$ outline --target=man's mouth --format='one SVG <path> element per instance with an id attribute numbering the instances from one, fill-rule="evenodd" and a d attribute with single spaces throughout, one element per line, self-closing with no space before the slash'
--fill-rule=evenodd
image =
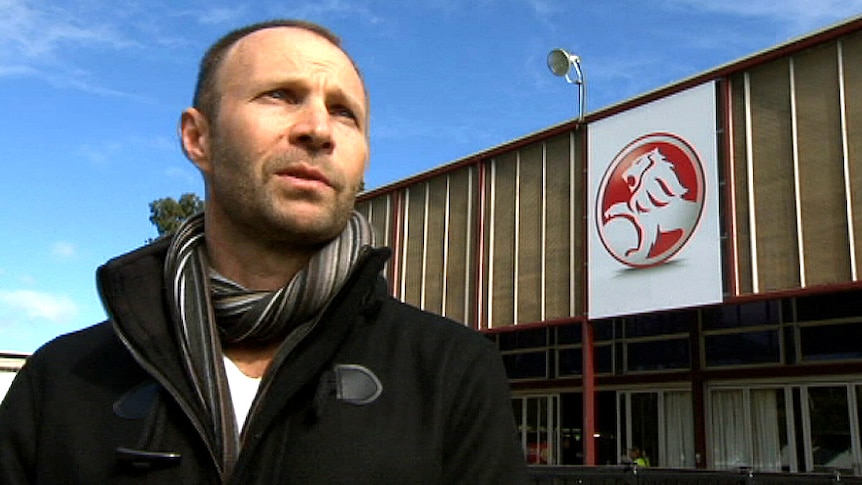
<path id="1" fill-rule="evenodd" d="M 279 177 L 286 177 L 302 181 L 315 182 L 321 183 L 327 186 L 332 186 L 330 181 L 323 172 L 313 167 L 302 165 L 294 165 L 277 171 L 276 174 Z"/>

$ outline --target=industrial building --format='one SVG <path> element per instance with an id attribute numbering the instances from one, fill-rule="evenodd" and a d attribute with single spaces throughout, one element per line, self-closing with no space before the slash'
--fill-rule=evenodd
<path id="1" fill-rule="evenodd" d="M 395 250 L 386 271 L 393 293 L 401 299 L 484 332 L 501 350 L 513 389 L 513 407 L 525 453 L 533 464 L 614 464 L 626 461 L 629 449 L 639 447 L 652 466 L 767 471 L 862 473 L 862 207 L 862 18 L 856 18 L 674 84 L 364 194 L 356 207 L 370 219 L 380 241 Z"/>
<path id="2" fill-rule="evenodd" d="M 26 360 L 27 354 L 12 352 L 4 352 L 0 351 L 0 402 L 2 400 L 11 385 L 14 378 L 17 373 L 23 365 Z"/>

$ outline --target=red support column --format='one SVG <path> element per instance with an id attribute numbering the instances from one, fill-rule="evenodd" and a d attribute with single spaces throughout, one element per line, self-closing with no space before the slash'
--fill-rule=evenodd
<path id="1" fill-rule="evenodd" d="M 593 330 L 590 321 L 584 320 L 582 324 L 582 358 L 583 362 L 582 383 L 583 413 L 583 421 L 584 465 L 596 465 L 596 444 L 595 440 L 596 428 L 595 394 L 594 387 Z"/>

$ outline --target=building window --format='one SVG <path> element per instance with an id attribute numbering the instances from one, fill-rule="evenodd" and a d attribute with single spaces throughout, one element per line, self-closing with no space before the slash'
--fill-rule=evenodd
<path id="1" fill-rule="evenodd" d="M 627 339 L 652 336 L 688 333 L 692 327 L 697 321 L 697 311 L 675 311 L 641 315 L 630 317 L 623 319 L 624 323 L 625 335 Z"/>
<path id="2" fill-rule="evenodd" d="M 628 317 L 620 319 L 624 335 L 617 339 L 625 344 L 625 371 L 656 371 L 686 369 L 691 368 L 691 357 L 689 335 L 697 323 L 698 313 L 693 310 L 678 311 Z"/>
<path id="3" fill-rule="evenodd" d="M 862 348 L 858 345 L 862 336 L 862 307 L 858 304 L 862 296 L 862 291 L 855 290 L 844 292 L 806 296 L 795 299 L 795 312 L 799 341 L 799 360 L 805 362 L 831 360 L 855 360 L 862 359 Z"/>
<path id="4" fill-rule="evenodd" d="M 707 308 L 702 311 L 701 325 L 703 329 L 703 362 L 706 367 L 717 367 L 774 364 L 782 364 L 782 340 L 780 331 L 782 322 L 781 300 L 764 300 L 739 304 L 725 305 Z"/>
<path id="5" fill-rule="evenodd" d="M 751 332 L 713 335 L 705 337 L 705 362 L 708 367 L 743 365 L 774 363 L 780 363 L 781 359 L 779 338 L 777 329 Z"/>
<path id="6" fill-rule="evenodd" d="M 595 346 L 593 356 L 594 354 L 594 369 L 596 373 L 603 374 L 612 374 L 614 371 L 614 351 L 613 353 L 614 346 L 612 344 L 608 345 Z"/>
<path id="7" fill-rule="evenodd" d="M 509 379 L 515 380 L 522 379 L 546 379 L 550 377 L 549 369 L 553 368 L 549 361 L 550 355 L 549 328 L 544 327 L 518 331 L 499 333 L 498 338 L 498 344 Z"/>
<path id="8" fill-rule="evenodd" d="M 832 320 L 841 318 L 856 317 L 862 317 L 862 305 L 858 304 L 862 296 L 862 291 L 852 291 L 848 292 L 834 293 L 800 297 L 796 299 L 796 320 L 800 322 Z"/>
<path id="9" fill-rule="evenodd" d="M 548 328 L 534 328 L 536 329 L 508 332 L 499 334 L 499 347 L 501 351 L 515 350 L 522 349 L 547 347 L 549 343 L 548 340 Z"/>
<path id="10" fill-rule="evenodd" d="M 852 322 L 844 324 L 809 326 L 799 328 L 803 361 L 834 360 L 845 359 L 862 359 L 862 348 L 859 343 L 862 339 L 862 322 Z"/>
<path id="11" fill-rule="evenodd" d="M 686 369 L 690 367 L 690 348 L 688 336 L 681 338 L 627 343 L 627 371 L 650 371 L 663 370 Z"/>
<path id="12" fill-rule="evenodd" d="M 776 325 L 780 323 L 780 300 L 767 300 L 734 305 L 723 305 L 704 309 L 702 313 L 702 326 L 705 331 L 767 325 Z"/>
<path id="13" fill-rule="evenodd" d="M 582 330 L 580 324 L 572 324 L 570 325 L 565 325 L 556 327 L 558 345 L 562 345 L 581 344 L 582 340 Z M 595 335 L 593 339 L 596 339 Z"/>
<path id="14" fill-rule="evenodd" d="M 558 373 L 558 377 L 577 376 L 581 375 L 583 371 L 582 356 L 582 351 L 580 347 L 576 348 L 572 348 L 560 349 L 558 352 L 558 363 L 559 361 Z"/>
<path id="15" fill-rule="evenodd" d="M 540 351 L 538 352 L 525 352 L 506 354 L 502 355 L 503 362 L 508 376 L 511 380 L 522 379 L 548 378 L 548 372 L 547 351 Z"/>

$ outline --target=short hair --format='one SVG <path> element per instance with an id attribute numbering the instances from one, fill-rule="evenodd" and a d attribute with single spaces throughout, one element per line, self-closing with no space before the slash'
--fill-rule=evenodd
<path id="1" fill-rule="evenodd" d="M 361 81 L 365 97 L 366 105 L 368 104 L 368 94 L 360 71 L 355 61 L 342 47 L 340 38 L 330 30 L 318 24 L 308 21 L 293 19 L 274 19 L 253 24 L 233 30 L 219 39 L 209 47 L 201 61 L 193 97 L 193 106 L 211 121 L 215 119 L 219 109 L 219 95 L 217 87 L 217 73 L 231 47 L 243 38 L 257 31 L 270 28 L 281 27 L 299 28 L 313 33 L 327 40 L 343 52 L 349 59 Z"/>

